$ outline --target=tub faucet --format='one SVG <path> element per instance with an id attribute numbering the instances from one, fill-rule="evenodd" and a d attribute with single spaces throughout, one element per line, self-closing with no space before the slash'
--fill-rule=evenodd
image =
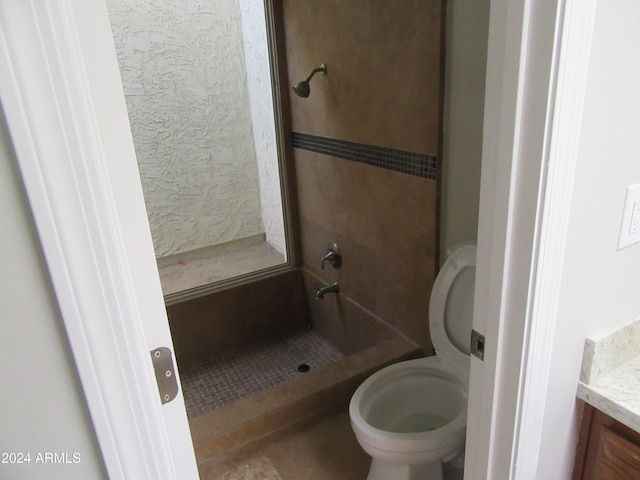
<path id="1" fill-rule="evenodd" d="M 321 300 L 323 299 L 325 294 L 328 293 L 336 293 L 336 294 L 340 292 L 340 288 L 338 282 L 334 282 L 330 284 L 320 288 L 316 291 L 316 300 Z"/>

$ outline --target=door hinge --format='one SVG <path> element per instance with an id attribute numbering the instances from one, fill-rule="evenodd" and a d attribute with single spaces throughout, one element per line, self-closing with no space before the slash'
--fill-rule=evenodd
<path id="1" fill-rule="evenodd" d="M 166 404 L 175 398 L 178 392 L 178 385 L 176 377 L 174 364 L 171 350 L 166 347 L 158 347 L 150 352 L 160 395 L 162 404 Z"/>
<path id="2" fill-rule="evenodd" d="M 482 361 L 484 360 L 485 336 L 476 331 L 472 329 L 471 336 L 471 341 L 470 352 Z"/>

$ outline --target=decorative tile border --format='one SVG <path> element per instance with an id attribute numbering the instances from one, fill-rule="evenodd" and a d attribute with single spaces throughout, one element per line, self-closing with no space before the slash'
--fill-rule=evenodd
<path id="1" fill-rule="evenodd" d="M 379 167 L 424 178 L 435 180 L 437 160 L 435 156 L 370 145 L 322 137 L 293 131 L 293 147 L 328 155 L 372 166 Z"/>

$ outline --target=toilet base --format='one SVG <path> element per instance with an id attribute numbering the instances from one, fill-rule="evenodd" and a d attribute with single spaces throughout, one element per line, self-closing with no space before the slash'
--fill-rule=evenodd
<path id="1" fill-rule="evenodd" d="M 442 463 L 439 461 L 427 464 L 409 465 L 391 465 L 373 458 L 367 480 L 443 480 L 443 476 Z"/>

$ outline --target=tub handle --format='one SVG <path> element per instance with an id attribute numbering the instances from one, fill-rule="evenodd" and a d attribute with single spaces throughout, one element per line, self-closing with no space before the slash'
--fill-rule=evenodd
<path id="1" fill-rule="evenodd" d="M 337 269 L 339 269 L 342 265 L 342 259 L 338 245 L 334 243 L 329 246 L 329 252 L 323 256 L 321 260 L 321 270 L 324 270 L 324 265 L 327 260 L 330 265 Z"/>

